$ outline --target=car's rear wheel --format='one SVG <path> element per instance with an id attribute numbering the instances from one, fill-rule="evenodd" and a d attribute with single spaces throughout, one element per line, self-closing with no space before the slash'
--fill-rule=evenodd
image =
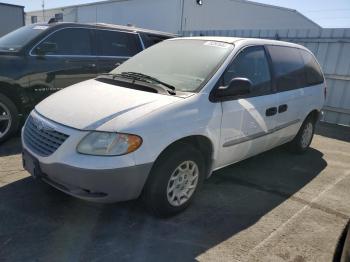
<path id="1" fill-rule="evenodd" d="M 159 158 L 152 169 L 150 176 L 146 184 L 143 194 L 143 198 L 148 208 L 156 215 L 161 217 L 165 217 L 177 214 L 187 208 L 190 204 L 203 181 L 206 173 L 204 160 L 200 152 L 191 146 L 185 146 L 181 147 L 177 147 Z"/>
<path id="2" fill-rule="evenodd" d="M 350 221 L 349 221 L 342 233 L 338 241 L 335 252 L 333 258 L 333 262 L 349 262 L 350 260 Z"/>
<path id="3" fill-rule="evenodd" d="M 306 151 L 309 147 L 312 141 L 314 135 L 315 125 L 315 121 L 312 116 L 310 116 L 305 119 L 298 133 L 294 139 L 290 142 L 289 147 L 293 152 L 298 153 L 302 153 Z"/>
<path id="4" fill-rule="evenodd" d="M 18 111 L 16 107 L 12 101 L 4 95 L 0 94 L 0 143 L 3 142 L 13 135 L 13 133 L 17 131 L 19 121 L 18 118 Z"/>

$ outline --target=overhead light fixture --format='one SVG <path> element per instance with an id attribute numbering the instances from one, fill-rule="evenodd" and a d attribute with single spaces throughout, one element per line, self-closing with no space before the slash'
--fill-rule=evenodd
<path id="1" fill-rule="evenodd" d="M 197 4 L 199 5 L 203 5 L 203 1 L 201 0 L 196 0 Z"/>

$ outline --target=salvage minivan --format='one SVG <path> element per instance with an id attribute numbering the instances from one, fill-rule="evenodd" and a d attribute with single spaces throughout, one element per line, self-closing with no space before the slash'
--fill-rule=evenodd
<path id="1" fill-rule="evenodd" d="M 64 192 L 81 199 L 98 202 L 114 202 L 142 198 L 151 211 L 160 216 L 169 216 L 177 213 L 189 206 L 203 181 L 214 171 L 288 142 L 292 150 L 300 153 L 307 150 L 312 140 L 315 126 L 326 98 L 326 88 L 323 73 L 313 54 L 306 48 L 296 44 L 270 40 L 215 37 L 191 37 L 167 40 L 145 50 L 107 74 L 76 84 L 54 94 L 37 105 L 28 118 L 22 131 L 23 157 L 24 166 L 33 176 Z"/>

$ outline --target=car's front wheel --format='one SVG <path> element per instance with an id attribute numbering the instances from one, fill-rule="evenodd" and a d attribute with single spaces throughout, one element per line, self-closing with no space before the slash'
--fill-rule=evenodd
<path id="1" fill-rule="evenodd" d="M 202 183 L 206 173 L 204 160 L 200 152 L 191 146 L 184 145 L 181 147 L 177 147 L 159 158 L 152 169 L 150 176 L 146 184 L 143 195 L 146 204 L 153 213 L 158 216 L 165 217 L 173 215 L 182 211 L 188 207 L 193 199 L 199 187 Z"/>
<path id="2" fill-rule="evenodd" d="M 12 101 L 4 95 L 0 94 L 0 143 L 3 142 L 11 136 L 17 130 L 19 121 L 18 118 L 18 112 L 16 107 Z"/>

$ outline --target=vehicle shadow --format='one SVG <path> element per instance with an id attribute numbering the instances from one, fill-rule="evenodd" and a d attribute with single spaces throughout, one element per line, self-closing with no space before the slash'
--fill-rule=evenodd
<path id="1" fill-rule="evenodd" d="M 346 142 L 350 142 L 350 127 L 348 126 L 344 126 L 323 122 L 319 122 L 317 126 L 316 127 L 315 134 L 334 139 L 340 140 Z"/>
<path id="2" fill-rule="evenodd" d="M 106 205 L 88 203 L 73 198 L 29 178 L 18 181 L 0 188 L 0 260 L 19 261 L 35 260 L 40 261 L 166 261 L 193 261 L 199 255 L 254 224 L 262 217 L 302 188 L 317 176 L 327 165 L 321 152 L 311 148 L 305 155 L 294 155 L 287 152 L 281 147 L 215 172 L 211 178 L 205 182 L 201 191 L 190 208 L 183 213 L 168 219 L 158 219 L 148 214 L 140 201 Z"/>
<path id="3" fill-rule="evenodd" d="M 13 155 L 21 153 L 22 147 L 20 138 L 17 136 L 3 143 L 0 143 L 0 157 Z"/>

